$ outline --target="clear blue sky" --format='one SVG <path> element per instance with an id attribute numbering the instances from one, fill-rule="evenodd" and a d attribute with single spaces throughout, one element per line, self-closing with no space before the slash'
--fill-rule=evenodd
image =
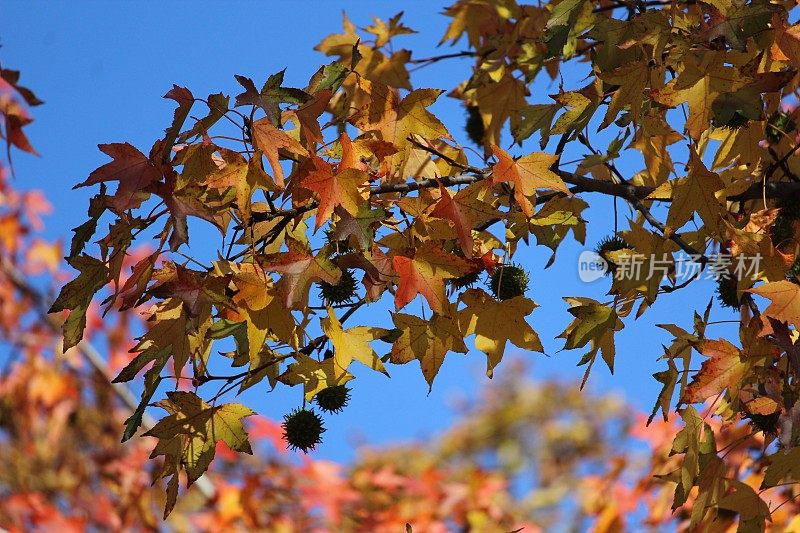
<path id="1" fill-rule="evenodd" d="M 189 87 L 197 97 L 220 91 L 233 96 L 239 92 L 233 74 L 251 76 L 258 86 L 272 73 L 287 67 L 287 85 L 303 86 L 320 64 L 330 61 L 312 48 L 325 36 L 341 30 L 342 5 L 322 1 L 293 2 L 40 2 L 3 0 L 0 4 L 0 60 L 4 67 L 22 70 L 22 82 L 47 103 L 33 110 L 36 121 L 27 131 L 41 158 L 17 154 L 14 162 L 19 187 L 44 189 L 56 211 L 47 221 L 47 236 L 68 240 L 71 228 L 82 223 L 92 190 L 71 188 L 108 159 L 95 148 L 99 143 L 128 141 L 146 152 L 172 118 L 173 102 L 160 98 L 174 83 Z M 353 457 L 353 442 L 362 436 L 373 444 L 430 435 L 453 418 L 448 407 L 455 396 L 472 396 L 484 383 L 485 356 L 473 351 L 467 356 L 449 354 L 429 396 L 417 363 L 391 368 L 392 379 L 360 371 L 351 404 L 344 413 L 328 419 L 324 443 L 315 455 L 343 461 Z M 561 248 L 555 267 L 545 270 L 549 249 L 522 249 L 514 259 L 528 267 L 533 282 L 529 294 L 540 306 L 530 318 L 550 357 L 520 352 L 511 347 L 506 355 L 529 359 L 534 377 L 558 376 L 578 386 L 583 369 L 574 368 L 583 352 L 557 352 L 563 341 L 554 339 L 571 319 L 560 296 L 589 296 L 602 300 L 609 281 L 585 285 L 578 280 L 576 265 L 582 247 L 573 241 Z M 676 321 L 689 330 L 692 310 L 704 308 L 711 293 L 710 282 L 703 282 L 708 291 L 688 291 L 658 300 L 642 320 L 626 319 L 626 329 L 617 336 L 617 370 L 613 377 L 599 360 L 589 380 L 591 389 L 618 391 L 640 409 L 649 411 L 660 389 L 651 374 L 664 366 L 656 361 L 670 337 L 652 324 Z M 417 58 L 443 52 L 435 48 L 449 19 L 440 14 L 444 6 L 429 2 L 380 2 L 350 1 L 344 7 L 358 26 L 368 25 L 373 15 L 386 18 L 404 9 L 404 21 L 420 34 L 398 38 L 395 46 L 409 47 Z M 469 75 L 470 59 L 438 63 L 413 75 L 413 86 L 450 88 Z M 300 391 L 280 388 L 274 393 L 250 392 L 243 400 L 265 415 L 278 419 L 299 402 Z M 588 248 L 613 229 L 610 202 L 603 200 L 585 213 L 589 221 Z M 463 142 L 464 111 L 453 100 L 443 97 L 434 110 Z M 530 100 L 544 104 L 557 87 L 543 84 Z M 715 325 L 711 336 L 722 336 L 728 330 Z M 715 312 L 718 319 L 735 318 L 732 313 Z M 524 149 L 538 151 L 538 138 Z M 567 81 L 576 74 L 567 72 Z"/>

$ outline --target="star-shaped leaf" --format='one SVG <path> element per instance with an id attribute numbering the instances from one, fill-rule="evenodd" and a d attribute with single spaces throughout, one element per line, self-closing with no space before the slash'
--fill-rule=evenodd
<path id="1" fill-rule="evenodd" d="M 394 342 L 391 353 L 391 363 L 402 364 L 418 359 L 423 374 L 430 388 L 448 352 L 453 351 L 461 353 L 467 353 L 467 348 L 463 341 L 463 335 L 456 320 L 454 309 L 448 309 L 451 316 L 435 315 L 428 321 L 415 316 L 399 313 L 393 315 L 394 324 L 401 332 L 401 336 Z"/>
<path id="2" fill-rule="evenodd" d="M 782 450 L 770 456 L 770 464 L 765 473 L 761 488 L 776 486 L 783 481 L 795 481 L 800 480 L 800 447 L 794 447 L 787 450 Z"/>
<path id="3" fill-rule="evenodd" d="M 302 177 L 299 185 L 316 193 L 319 199 L 319 206 L 317 210 L 315 230 L 319 229 L 324 223 L 330 219 L 335 207 L 340 206 L 351 215 L 357 215 L 360 208 L 364 205 L 369 193 L 366 187 L 369 178 L 365 171 L 349 168 L 339 172 L 335 172 L 332 166 L 321 158 L 314 156 L 313 161 L 314 168 Z"/>
<path id="4" fill-rule="evenodd" d="M 114 207 L 119 211 L 123 211 L 140 203 L 138 197 L 144 188 L 160 180 L 161 172 L 143 153 L 128 143 L 98 144 L 99 149 L 105 154 L 111 157 L 113 161 L 102 166 L 92 172 L 84 182 L 75 186 L 82 187 L 109 181 L 119 181 L 119 186 L 113 198 Z"/>
<path id="5" fill-rule="evenodd" d="M 446 187 L 440 186 L 441 196 L 430 216 L 447 219 L 452 223 L 458 235 L 460 247 L 469 260 L 473 255 L 473 243 L 472 230 L 479 225 L 499 215 L 498 211 L 478 197 L 485 191 L 485 184 L 473 184 L 452 195 Z"/>
<path id="6" fill-rule="evenodd" d="M 334 346 L 334 361 L 342 370 L 347 370 L 354 359 L 374 370 L 388 375 L 383 363 L 369 343 L 386 335 L 388 330 L 381 328 L 360 326 L 344 330 L 333 310 L 329 306 L 328 311 L 328 317 L 322 320 L 322 329 Z"/>
<path id="7" fill-rule="evenodd" d="M 334 284 L 340 280 L 341 272 L 330 260 L 323 256 L 314 256 L 309 249 L 301 243 L 292 239 L 287 239 L 286 243 L 289 249 L 287 252 L 281 253 L 267 259 L 264 266 L 266 270 L 278 272 L 282 274 L 278 287 L 287 307 L 296 308 L 304 306 L 307 302 L 309 289 L 312 282 L 319 281 Z"/>
<path id="8" fill-rule="evenodd" d="M 291 137 L 284 131 L 274 126 L 267 118 L 255 122 L 252 128 L 254 140 L 256 147 L 264 153 L 273 171 L 274 178 L 277 186 L 281 189 L 285 188 L 284 172 L 280 162 L 280 156 L 279 152 L 282 148 L 291 153 L 298 155 L 308 155 L 307 150 L 295 139 Z"/>
<path id="9" fill-rule="evenodd" d="M 536 189 L 545 188 L 570 194 L 569 190 L 561 178 L 549 169 L 557 159 L 557 156 L 543 153 L 533 153 L 516 160 L 499 147 L 493 145 L 493 152 L 498 161 L 493 167 L 492 174 L 492 182 L 497 183 L 509 182 L 514 185 L 514 197 L 524 214 L 529 218 L 533 216 L 534 208 L 530 198 L 535 197 Z"/>
<path id="10" fill-rule="evenodd" d="M 290 103 L 301 104 L 306 102 L 312 97 L 300 89 L 282 87 L 285 71 L 284 70 L 270 76 L 259 92 L 251 79 L 240 75 L 234 76 L 246 91 L 236 96 L 235 106 L 252 105 L 263 109 L 272 125 L 276 127 L 280 126 L 281 111 L 279 104 L 284 103 Z"/>
<path id="11" fill-rule="evenodd" d="M 690 171 L 688 176 L 667 182 L 657 188 L 649 197 L 660 198 L 668 197 L 672 199 L 667 219 L 668 230 L 673 232 L 677 230 L 690 220 L 696 211 L 707 227 L 712 230 L 717 228 L 721 221 L 721 205 L 715 193 L 725 188 L 721 178 L 715 173 L 708 170 L 694 150 L 692 150 L 689 163 Z"/>
<path id="12" fill-rule="evenodd" d="M 400 281 L 395 296 L 396 309 L 401 309 L 419 294 L 423 295 L 434 312 L 443 313 L 446 306 L 447 299 L 445 293 L 444 280 L 461 276 L 473 269 L 472 265 L 464 259 L 446 252 L 440 243 L 429 241 L 418 248 L 412 257 L 398 255 L 393 258 L 393 265 L 395 270 L 400 277 Z"/>
<path id="13" fill-rule="evenodd" d="M 763 311 L 763 314 L 776 320 L 782 322 L 788 322 L 796 327 L 800 327 L 800 285 L 784 280 L 771 282 L 747 291 L 768 298 L 771 302 L 769 306 Z"/>
<path id="14" fill-rule="evenodd" d="M 291 386 L 302 384 L 304 388 L 304 396 L 307 401 L 311 401 L 317 393 L 324 389 L 344 384 L 353 379 L 353 375 L 343 368 L 341 364 L 336 362 L 334 357 L 326 358 L 320 362 L 302 353 L 298 353 L 295 362 L 288 366 L 286 370 L 280 377 L 280 381 Z"/>
<path id="15" fill-rule="evenodd" d="M 682 400 L 688 403 L 699 403 L 728 389 L 732 398 L 736 397 L 743 377 L 749 366 L 744 360 L 740 349 L 724 339 L 717 340 L 704 340 L 700 349 L 701 353 L 710 359 L 703 362 L 700 369 L 685 390 Z"/>
<path id="16" fill-rule="evenodd" d="M 165 518 L 174 506 L 177 495 L 177 480 L 179 469 L 184 468 L 188 476 L 187 484 L 191 486 L 208 468 L 215 455 L 217 441 L 223 441 L 233 450 L 252 455 L 252 450 L 242 420 L 255 413 L 241 404 L 225 404 L 212 407 L 192 392 L 174 391 L 167 393 L 169 399 L 156 403 L 170 413 L 144 435 L 158 438 L 158 442 L 150 457 L 154 458 L 163 455 L 165 459 L 165 465 L 159 476 L 163 477 L 172 476 L 168 486 Z"/>
<path id="17" fill-rule="evenodd" d="M 537 306 L 531 299 L 520 296 L 501 301 L 496 300 L 484 291 L 479 289 L 470 289 L 461 296 L 461 300 L 467 307 L 457 313 L 464 336 L 475 335 L 475 347 L 487 355 L 487 375 L 492 378 L 493 370 L 501 360 L 508 341 L 522 349 L 543 352 L 543 348 L 538 336 L 525 319 Z"/>
<path id="18" fill-rule="evenodd" d="M 86 313 L 93 297 L 108 281 L 109 270 L 103 262 L 84 254 L 70 260 L 69 264 L 79 271 L 79 275 L 73 280 L 63 286 L 56 300 L 50 308 L 49 313 L 59 312 L 65 310 L 71 310 L 69 315 L 63 326 L 64 340 L 62 350 L 66 350 L 76 345 L 81 341 L 86 324 Z"/>

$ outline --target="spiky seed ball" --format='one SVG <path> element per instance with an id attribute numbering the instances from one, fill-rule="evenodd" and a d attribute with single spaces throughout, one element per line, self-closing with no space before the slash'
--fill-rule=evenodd
<path id="1" fill-rule="evenodd" d="M 501 265 L 494 270 L 489 281 L 489 286 L 494 296 L 500 300 L 504 300 L 523 295 L 527 290 L 529 283 L 529 277 L 525 270 L 516 265 Z"/>
<path id="2" fill-rule="evenodd" d="M 346 405 L 350 398 L 350 389 L 344 385 L 336 385 L 338 386 L 328 387 L 322 390 L 315 396 L 315 400 L 320 409 L 328 413 L 340 413 Z"/>
<path id="3" fill-rule="evenodd" d="M 478 270 L 474 272 L 470 272 L 462 276 L 448 280 L 449 282 L 454 288 L 459 289 L 466 288 L 470 287 L 478 281 L 480 273 Z"/>
<path id="4" fill-rule="evenodd" d="M 282 425 L 284 432 L 284 438 L 286 439 L 289 449 L 300 450 L 307 454 L 309 449 L 314 449 L 317 444 L 321 443 L 321 434 L 326 431 L 323 425 L 322 418 L 312 410 L 302 409 L 298 408 L 289 414 L 284 416 L 284 421 Z"/>
<path id="5" fill-rule="evenodd" d="M 333 228 L 329 228 L 325 230 L 325 234 L 327 243 L 331 245 L 330 248 L 333 252 L 333 253 L 341 255 L 349 253 L 353 251 L 348 239 L 336 239 L 335 234 Z"/>
<path id="6" fill-rule="evenodd" d="M 777 428 L 780 415 L 779 411 L 768 415 L 750 414 L 745 417 L 749 418 L 752 426 L 758 430 L 763 432 L 766 434 L 773 434 L 777 433 Z"/>
<path id="7" fill-rule="evenodd" d="M 741 306 L 741 300 L 737 291 L 737 281 L 734 277 L 728 276 L 721 276 L 717 281 L 717 288 L 716 290 L 717 298 L 722 306 L 737 309 Z"/>
<path id="8" fill-rule="evenodd" d="M 781 197 L 774 206 L 780 209 L 780 213 L 776 218 L 770 230 L 770 234 L 774 245 L 778 247 L 784 246 L 791 241 L 794 235 L 794 222 L 800 220 L 800 202 L 794 197 Z"/>
<path id="9" fill-rule="evenodd" d="M 788 134 L 794 131 L 797 126 L 787 113 L 779 111 L 772 114 L 769 119 L 766 129 L 766 139 L 771 144 L 778 144 L 785 134 Z"/>
<path id="10" fill-rule="evenodd" d="M 467 133 L 470 139 L 477 145 L 482 146 L 484 143 L 485 130 L 482 118 L 478 106 L 467 106 L 467 121 L 465 127 Z"/>
<path id="11" fill-rule="evenodd" d="M 781 209 L 781 214 L 793 221 L 800 220 L 800 200 L 795 196 L 781 196 L 776 203 L 776 207 Z"/>
<path id="12" fill-rule="evenodd" d="M 356 294 L 357 282 L 353 272 L 349 269 L 343 271 L 339 282 L 335 284 L 331 284 L 323 281 L 319 282 L 320 291 L 319 294 L 321 299 L 333 305 L 348 303 L 354 298 Z"/>
<path id="13" fill-rule="evenodd" d="M 607 267 L 605 274 L 608 275 L 613 274 L 618 266 L 610 258 L 609 253 L 629 248 L 631 246 L 623 239 L 615 235 L 610 235 L 601 240 L 596 247 L 594 251 L 606 261 Z"/>
<path id="14" fill-rule="evenodd" d="M 790 241 L 793 236 L 794 230 L 794 225 L 792 220 L 780 213 L 770 229 L 770 235 L 774 246 L 780 248 L 786 245 Z"/>

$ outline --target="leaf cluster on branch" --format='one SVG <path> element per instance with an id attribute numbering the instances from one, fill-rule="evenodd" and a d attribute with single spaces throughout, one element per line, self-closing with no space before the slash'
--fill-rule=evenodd
<path id="1" fill-rule="evenodd" d="M 607 302 L 565 294 L 572 320 L 561 335 L 566 349 L 585 349 L 586 377 L 599 356 L 613 372 L 616 333 L 671 293 L 697 287 L 700 275 L 679 281 L 680 254 L 692 256 L 701 270 L 719 271 L 721 302 L 739 310 L 740 345 L 706 336 L 711 306 L 693 317 L 691 332 L 672 324 L 662 326 L 675 338 L 662 357 L 668 368 L 654 376 L 663 386 L 653 412 L 667 419 L 675 398 L 684 425 L 671 450 L 684 458 L 681 466 L 661 479 L 675 484 L 674 507 L 682 506 L 694 492 L 690 529 L 730 512 L 738 513 L 741 531 L 764 528 L 771 511 L 756 490 L 795 480 L 790 458 L 800 445 L 798 396 L 800 301 L 798 273 L 800 167 L 796 102 L 800 63 L 800 27 L 790 24 L 793 2 L 634 2 L 572 0 L 526 5 L 505 1 L 460 0 L 444 11 L 451 19 L 441 43 L 468 42 L 466 51 L 413 60 L 411 51 L 392 46 L 398 37 L 414 32 L 396 16 L 360 30 L 345 17 L 343 32 L 323 39 L 316 49 L 336 59 L 318 69 L 303 88 L 287 87 L 283 71 L 269 76 L 260 89 L 250 78 L 236 76 L 243 91 L 233 98 L 218 92 L 204 99 L 177 85 L 164 95 L 178 106 L 164 134 L 145 152 L 124 142 L 99 146 L 111 159 L 78 186 L 100 185 L 84 224 L 76 228 L 67 261 L 79 274 L 62 289 L 51 310 L 65 313 L 64 350 L 81 342 L 91 300 L 102 292 L 106 311 L 136 309 L 146 313 L 148 327 L 133 349 L 135 356 L 114 381 L 131 381 L 144 370 L 144 389 L 139 406 L 127 422 L 123 438 L 133 437 L 163 378 L 190 379 L 194 389 L 156 402 L 168 415 L 147 433 L 160 439 L 153 455 L 165 455 L 169 510 L 178 496 L 178 472 L 186 471 L 190 483 L 205 470 L 220 439 L 239 451 L 250 452 L 242 420 L 252 412 L 243 405 L 218 402 L 226 392 L 301 386 L 305 402 L 353 380 L 353 363 L 389 376 L 392 366 L 417 361 L 430 387 L 449 353 L 468 353 L 467 339 L 486 355 L 489 377 L 510 343 L 524 350 L 544 351 L 528 320 L 536 307 L 536 266 L 512 262 L 520 244 L 534 242 L 556 251 L 570 234 L 582 244 L 586 234 L 585 208 L 603 195 L 623 200 L 631 209 L 623 227 L 614 218 L 615 247 L 600 250 L 613 266 L 639 260 L 641 268 L 612 280 Z M 754 454 L 753 478 L 725 466 L 710 426 L 691 405 L 711 399 L 723 424 L 749 419 L 771 447 L 769 456 Z M 464 81 L 444 89 L 412 88 L 412 69 L 466 56 L 475 61 Z M 479 150 L 465 145 L 430 109 L 446 93 L 468 109 L 468 131 Z M 566 69 L 583 69 L 582 81 L 548 96 L 532 90 L 540 76 L 557 80 Z M 215 227 L 221 236 L 210 254 L 188 244 L 197 219 Z M 122 267 L 131 245 L 152 236 L 153 250 L 126 273 Z M 392 329 L 364 311 L 381 302 L 392 304 Z M 735 272 L 737 261 L 758 256 L 760 261 L 748 277 Z M 641 161 L 638 172 L 621 172 L 622 160 Z M 539 152 L 528 149 L 537 133 Z M 508 132 L 517 148 L 502 143 Z M 95 238 L 99 254 L 86 246 Z M 486 288 L 471 286 L 482 277 Z"/>

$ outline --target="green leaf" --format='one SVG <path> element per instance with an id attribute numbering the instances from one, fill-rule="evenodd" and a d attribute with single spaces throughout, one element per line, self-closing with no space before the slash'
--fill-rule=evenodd
<path id="1" fill-rule="evenodd" d="M 655 417 L 659 407 L 662 411 L 664 422 L 668 421 L 668 414 L 670 410 L 670 406 L 679 374 L 672 358 L 667 360 L 668 364 L 668 369 L 660 372 L 654 373 L 653 376 L 657 381 L 663 384 L 662 389 L 654 406 L 651 414 L 648 418 L 647 424 L 649 425 Z"/>
<path id="2" fill-rule="evenodd" d="M 350 71 L 347 67 L 338 62 L 333 62 L 319 68 L 317 72 L 313 75 L 305 92 L 313 94 L 325 89 L 329 89 L 333 92 L 339 91 L 338 90 Z"/>
<path id="3" fill-rule="evenodd" d="M 225 404 L 212 407 L 192 392 L 175 391 L 166 393 L 169 399 L 156 403 L 171 414 L 161 420 L 144 435 L 158 438 L 158 442 L 150 457 L 153 458 L 163 455 L 165 463 L 160 477 L 173 476 L 168 485 L 167 502 L 165 517 L 170 512 L 177 494 L 177 479 L 179 471 L 182 467 L 187 473 L 187 486 L 189 486 L 205 472 L 213 459 L 217 442 L 224 441 L 232 450 L 252 454 L 248 436 L 243 424 L 243 419 L 254 414 L 252 410 L 240 404 Z"/>
<path id="4" fill-rule="evenodd" d="M 800 480 L 800 447 L 794 447 L 786 451 L 779 451 L 773 455 L 769 456 L 770 464 L 765 473 L 761 488 L 778 486 L 781 482 L 796 481 Z"/>
<path id="5" fill-rule="evenodd" d="M 81 341 L 86 323 L 86 313 L 93 297 L 107 282 L 109 273 L 105 264 L 101 261 L 85 254 L 68 261 L 71 266 L 80 272 L 77 278 L 64 285 L 57 298 L 50 309 L 49 314 L 66 310 L 70 310 L 70 314 L 63 326 L 64 341 L 63 346 L 64 351 L 76 345 Z"/>
<path id="6" fill-rule="evenodd" d="M 73 260 L 76 256 L 82 252 L 87 242 L 95 233 L 98 221 L 100 217 L 104 212 L 106 207 L 106 187 L 104 183 L 101 183 L 100 193 L 91 198 L 88 212 L 89 220 L 78 226 L 72 230 L 75 234 L 72 238 L 68 260 Z"/>
<path id="7" fill-rule="evenodd" d="M 144 374 L 144 387 L 140 402 L 135 410 L 130 417 L 125 420 L 125 427 L 121 442 L 125 442 L 132 437 L 141 425 L 145 410 L 147 406 L 150 402 L 162 379 L 160 374 L 164 367 L 168 358 L 168 353 L 162 350 L 160 359 Z"/>
<path id="8" fill-rule="evenodd" d="M 263 86 L 261 91 L 257 91 L 253 81 L 249 78 L 238 75 L 234 76 L 246 91 L 236 96 L 235 106 L 253 105 L 264 110 L 270 122 L 276 127 L 280 127 L 281 123 L 280 118 L 281 114 L 280 103 L 288 103 L 301 104 L 311 99 L 310 95 L 299 89 L 282 87 L 285 71 L 283 70 L 270 76 Z"/>
<path id="9" fill-rule="evenodd" d="M 196 121 L 192 128 L 179 135 L 177 139 L 180 142 L 184 142 L 196 135 L 201 135 L 207 132 L 209 128 L 219 121 L 229 109 L 229 98 L 221 93 L 208 95 L 207 102 L 209 112 L 207 116 Z"/>
<path id="10" fill-rule="evenodd" d="M 520 143 L 532 135 L 535 131 L 540 131 L 541 135 L 541 140 L 540 145 L 543 150 L 549 139 L 551 125 L 555 115 L 559 107 L 552 104 L 536 104 L 534 105 L 529 105 L 519 110 L 519 122 L 512 132 L 515 142 Z"/>

